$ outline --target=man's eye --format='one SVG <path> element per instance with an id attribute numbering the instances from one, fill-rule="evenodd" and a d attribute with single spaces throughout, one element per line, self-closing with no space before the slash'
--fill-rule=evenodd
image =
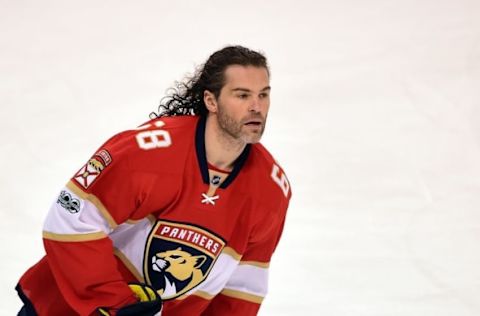
<path id="1" fill-rule="evenodd" d="M 268 97 L 270 95 L 267 93 L 262 93 L 258 96 L 263 99 L 264 98 Z"/>
<path id="2" fill-rule="evenodd" d="M 237 96 L 241 99 L 247 99 L 248 98 L 248 94 L 241 94 Z"/>

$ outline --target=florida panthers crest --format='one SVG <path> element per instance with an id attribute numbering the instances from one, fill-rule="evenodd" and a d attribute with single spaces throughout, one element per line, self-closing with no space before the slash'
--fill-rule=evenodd
<path id="1" fill-rule="evenodd" d="M 200 227 L 186 224 L 166 221 L 158 221 L 150 233 L 145 252 L 144 263 L 144 272 L 147 283 L 153 287 L 161 296 L 163 300 L 168 300 L 177 298 L 195 287 L 204 281 L 220 253 L 225 245 L 225 243 L 221 238 L 206 230 Z"/>

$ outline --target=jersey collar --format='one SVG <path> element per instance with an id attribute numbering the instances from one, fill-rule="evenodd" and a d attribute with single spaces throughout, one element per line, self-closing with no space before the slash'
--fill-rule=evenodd
<path id="1" fill-rule="evenodd" d="M 199 119 L 197 124 L 196 131 L 196 152 L 199 165 L 202 177 L 204 183 L 209 184 L 210 182 L 208 169 L 208 165 L 206 157 L 205 143 L 205 139 L 206 115 L 202 115 Z M 236 160 L 235 160 L 233 169 L 222 184 L 221 183 L 220 188 L 225 189 L 236 178 L 247 159 L 251 148 L 251 144 L 247 144 L 245 148 Z"/>

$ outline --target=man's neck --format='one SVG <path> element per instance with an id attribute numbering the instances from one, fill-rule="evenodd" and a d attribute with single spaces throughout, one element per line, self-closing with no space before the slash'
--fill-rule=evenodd
<path id="1" fill-rule="evenodd" d="M 206 120 L 205 135 L 205 143 L 206 157 L 208 162 L 218 168 L 224 170 L 231 171 L 235 161 L 240 155 L 246 146 L 246 142 L 234 138 L 223 131 L 218 124 L 215 114 L 210 113 Z"/>

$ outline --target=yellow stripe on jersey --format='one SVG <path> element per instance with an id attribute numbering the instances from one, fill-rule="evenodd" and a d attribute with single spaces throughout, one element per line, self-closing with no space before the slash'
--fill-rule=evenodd
<path id="1" fill-rule="evenodd" d="M 239 261 L 240 266 L 241 265 L 249 265 L 261 268 L 269 268 L 270 263 L 268 262 L 254 261 L 241 261 L 242 255 L 236 252 L 233 248 L 229 247 L 225 247 L 222 251 L 222 253 L 228 255 L 234 259 L 234 260 Z"/>
<path id="2" fill-rule="evenodd" d="M 269 268 L 270 263 L 268 262 L 249 261 L 241 261 L 240 260 L 239 265 L 249 265 L 257 267 L 266 269 Z"/>
<path id="3" fill-rule="evenodd" d="M 247 301 L 259 304 L 261 304 L 264 298 L 263 297 L 247 293 L 235 290 L 227 289 L 225 289 L 220 293 L 226 296 L 244 300 Z"/>
<path id="4" fill-rule="evenodd" d="M 207 292 L 203 291 L 196 291 L 188 295 L 181 296 L 175 300 L 183 300 L 187 298 L 191 295 L 197 296 L 203 299 L 208 300 L 212 300 L 215 296 L 216 295 L 212 295 Z"/>
<path id="5" fill-rule="evenodd" d="M 67 188 L 82 199 L 90 201 L 99 211 L 104 218 L 108 223 L 110 227 L 110 228 L 115 229 L 118 225 L 110 214 L 109 212 L 103 204 L 95 195 L 86 193 L 84 191 L 77 187 L 77 186 L 74 182 L 70 181 L 69 181 L 66 186 Z"/>
<path id="6" fill-rule="evenodd" d="M 202 298 L 206 300 L 212 300 L 215 296 L 216 295 L 212 295 L 207 292 L 203 291 L 197 291 L 192 294 L 193 295 L 194 295 Z"/>
<path id="7" fill-rule="evenodd" d="M 142 221 L 143 219 L 136 220 L 128 219 L 125 223 L 132 225 L 134 225 Z"/>
<path id="8" fill-rule="evenodd" d="M 157 220 L 155 216 L 151 214 L 149 214 L 144 218 L 133 220 L 135 219 L 128 219 L 125 223 L 132 225 L 138 224 L 138 223 L 142 221 L 146 218 L 150 221 L 151 224 L 155 224 Z"/>
<path id="9" fill-rule="evenodd" d="M 147 218 L 150 222 L 153 226 L 156 222 L 157 220 L 157 219 L 154 215 L 150 214 L 147 216 Z"/>
<path id="10" fill-rule="evenodd" d="M 69 242 L 76 242 L 91 241 L 106 238 L 107 236 L 106 234 L 102 232 L 98 232 L 81 234 L 58 234 L 45 231 L 43 231 L 43 238 L 56 241 Z"/>
<path id="11" fill-rule="evenodd" d="M 139 282 L 144 283 L 145 283 L 145 280 L 143 276 L 139 273 L 135 267 L 127 257 L 126 255 L 122 253 L 119 249 L 115 248 L 114 250 L 114 254 L 118 257 L 127 268 L 135 277 Z"/>
<path id="12" fill-rule="evenodd" d="M 222 253 L 223 253 L 230 256 L 231 257 L 235 260 L 239 262 L 242 256 L 233 249 L 234 248 L 229 247 L 225 247 L 222 251 Z"/>

